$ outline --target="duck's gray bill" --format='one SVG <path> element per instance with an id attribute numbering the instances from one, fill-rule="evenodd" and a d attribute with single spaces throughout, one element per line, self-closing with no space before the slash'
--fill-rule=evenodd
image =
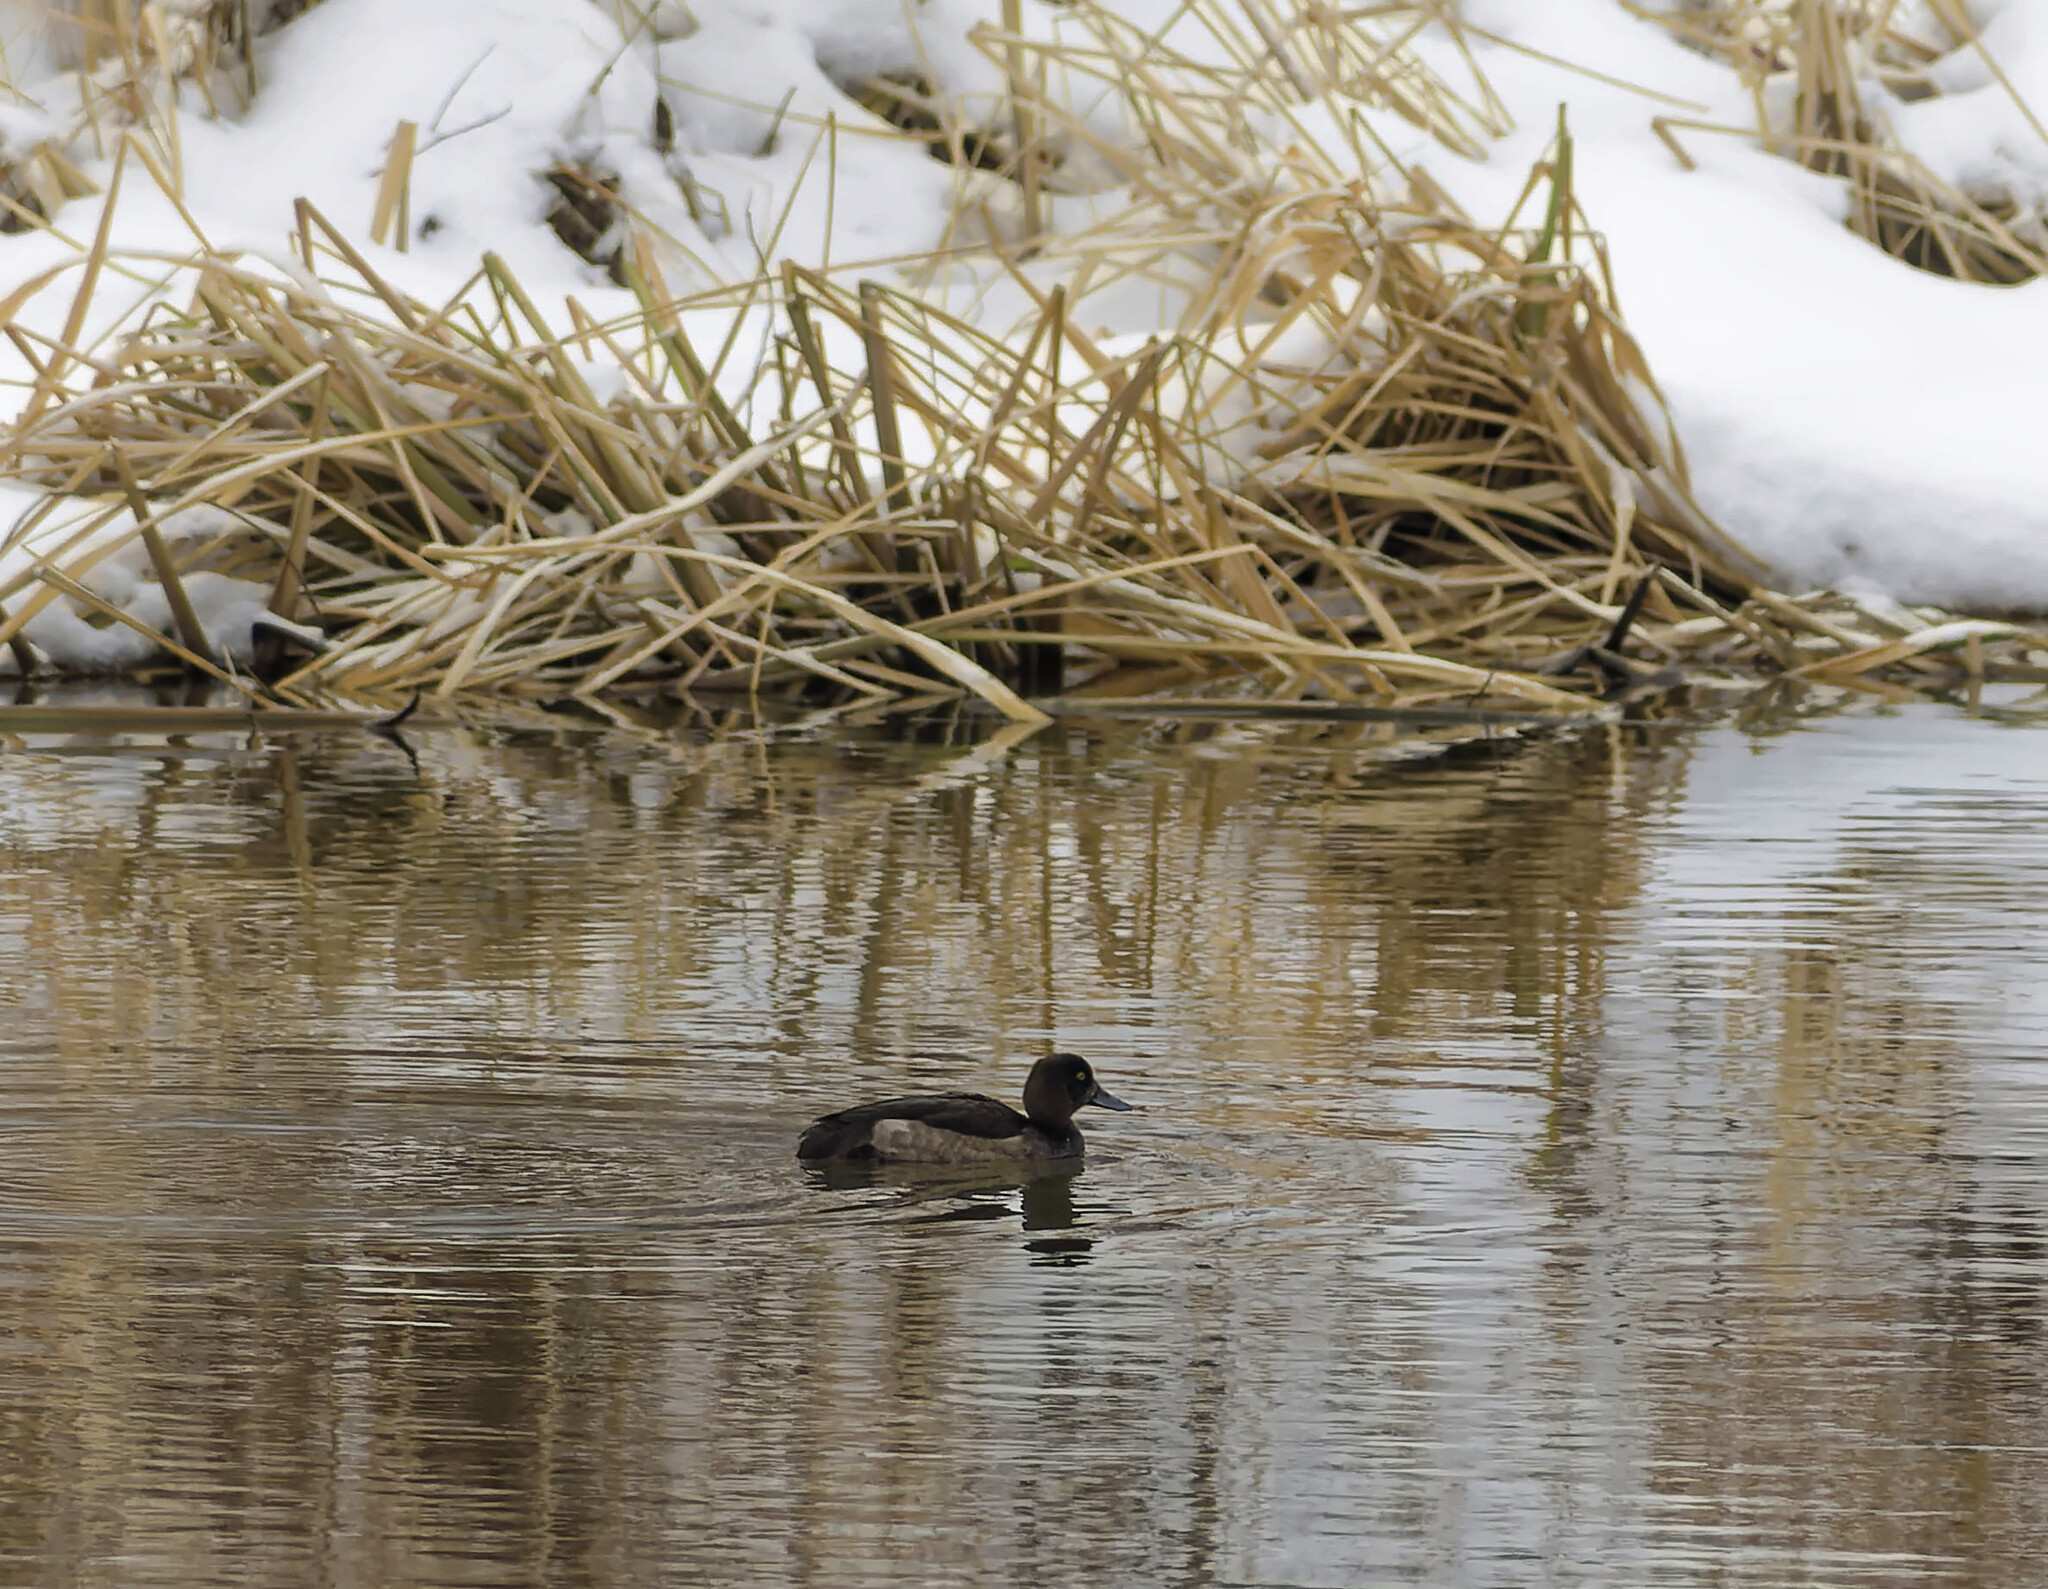
<path id="1" fill-rule="evenodd" d="M 1102 1089 L 1098 1086 L 1088 1103 L 1118 1112 L 1131 1112 L 1133 1107 Z"/>

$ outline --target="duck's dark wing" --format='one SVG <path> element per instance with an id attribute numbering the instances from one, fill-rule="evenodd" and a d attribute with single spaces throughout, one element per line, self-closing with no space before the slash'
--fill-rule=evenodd
<path id="1" fill-rule="evenodd" d="M 999 1140 L 1020 1134 L 1029 1122 L 1024 1115 L 995 1099 L 979 1094 L 952 1093 L 900 1098 L 862 1105 L 821 1117 L 805 1131 L 798 1145 L 797 1156 L 802 1159 L 866 1158 L 873 1155 L 872 1132 L 882 1120 L 911 1120 L 966 1136 Z"/>

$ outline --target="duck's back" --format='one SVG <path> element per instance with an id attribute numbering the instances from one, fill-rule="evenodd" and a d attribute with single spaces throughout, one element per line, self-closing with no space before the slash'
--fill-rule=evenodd
<path id="1" fill-rule="evenodd" d="M 991 1158 L 1044 1156 L 1035 1139 L 1045 1137 L 1023 1114 L 993 1098 L 968 1092 L 898 1098 L 854 1107 L 818 1118 L 804 1133 L 796 1149 L 800 1160 L 906 1158 L 937 1162 Z"/>

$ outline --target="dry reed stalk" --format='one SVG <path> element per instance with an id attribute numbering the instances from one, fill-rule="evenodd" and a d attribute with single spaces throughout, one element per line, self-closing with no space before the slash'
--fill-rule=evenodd
<path id="1" fill-rule="evenodd" d="M 409 240 L 409 197 L 412 167 L 418 134 L 417 124 L 409 120 L 399 120 L 390 143 L 369 227 L 370 240 L 382 246 L 396 226 L 395 246 L 399 252 L 407 252 Z"/>

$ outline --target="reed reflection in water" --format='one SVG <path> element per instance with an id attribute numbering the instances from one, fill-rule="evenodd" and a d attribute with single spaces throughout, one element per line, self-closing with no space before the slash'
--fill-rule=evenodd
<path id="1" fill-rule="evenodd" d="M 345 734 L 118 743 L 29 740 L 0 765 L 0 1581 L 55 1584 L 412 1583 L 2037 1583 L 2048 1546 L 2042 1185 L 2048 1179 L 2047 736 L 1929 706 L 1789 723 L 1638 726 L 1390 763 L 1371 729 L 1065 726 L 1006 750 L 966 733 L 421 728 L 416 757 Z M 1142 1114 L 1091 1119 L 1086 1169 L 1041 1183 L 804 1171 L 789 1153 L 810 1116 L 871 1095 L 965 1087 L 1009 1097 L 1051 1041 L 1081 1050 Z"/>

